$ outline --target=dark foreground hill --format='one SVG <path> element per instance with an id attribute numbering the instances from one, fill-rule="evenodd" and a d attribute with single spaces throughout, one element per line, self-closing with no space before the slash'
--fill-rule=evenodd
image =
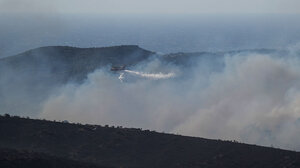
<path id="1" fill-rule="evenodd" d="M 94 164 L 83 162 L 76 161 L 66 158 L 62 158 L 45 154 L 46 153 L 38 153 L 30 151 L 22 150 L 9 149 L 5 148 L 1 148 L 0 151 L 0 167 L 3 168 L 56 168 L 60 167 L 67 168 L 108 168 L 110 167 L 101 166 Z"/>
<path id="2" fill-rule="evenodd" d="M 57 162 L 65 164 L 80 164 L 85 163 L 115 167 L 131 168 L 135 167 L 154 168 L 178 168 L 198 168 L 202 167 L 215 168 L 220 168 L 224 167 L 233 168 L 253 167 L 258 168 L 269 168 L 286 167 L 295 168 L 300 167 L 300 153 L 272 148 L 226 141 L 213 140 L 159 133 L 151 131 L 131 128 L 127 128 L 92 125 L 71 124 L 67 123 L 28 119 L 7 116 L 5 117 L 0 117 L 0 163 L 2 168 L 4 164 L 14 164 L 27 163 L 31 160 L 43 158 L 39 167 L 46 167 L 42 165 L 52 165 Z M 23 159 L 8 159 L 4 151 L 10 148 L 9 155 L 13 157 Z M 28 152 L 23 153 L 18 151 L 31 151 L 28 153 L 43 153 L 42 155 L 30 154 L 27 159 Z M 69 167 L 67 166 L 57 166 L 60 167 Z"/>

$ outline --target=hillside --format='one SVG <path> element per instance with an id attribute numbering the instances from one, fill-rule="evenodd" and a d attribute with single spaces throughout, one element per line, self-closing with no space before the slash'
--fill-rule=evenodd
<path id="1" fill-rule="evenodd" d="M 116 167 L 146 167 L 153 168 L 158 167 L 162 168 L 167 167 L 188 167 L 190 168 L 203 167 L 217 168 L 226 167 L 230 168 L 251 167 L 274 168 L 279 167 L 300 167 L 300 153 L 272 148 L 226 141 L 199 138 L 159 133 L 151 131 L 132 128 L 111 127 L 107 126 L 74 124 L 41 120 L 26 119 L 17 117 L 2 116 L 0 119 L 0 148 L 8 148 L 14 150 L 22 150 L 36 152 L 61 158 L 65 158 L 82 162 L 87 162 L 95 164 Z M 3 164 L 3 153 L 0 157 L 0 163 Z M 16 155 L 23 155 L 17 152 Z"/>
<path id="2" fill-rule="evenodd" d="M 130 45 L 128 46 L 121 46 L 98 48 L 80 48 L 61 46 L 52 46 L 33 49 L 17 55 L 4 58 L 0 60 L 0 108 L 3 112 L 2 113 L 18 114 L 25 113 L 31 116 L 35 115 L 40 109 L 39 105 L 56 89 L 69 82 L 76 83 L 81 83 L 86 79 L 88 74 L 102 67 L 110 68 L 111 65 L 133 65 L 148 58 L 155 53 L 139 48 L 138 46 Z"/>
<path id="3" fill-rule="evenodd" d="M 65 158 L 62 158 L 49 155 L 42 153 L 38 153 L 30 151 L 22 150 L 9 149 L 5 148 L 1 148 L 0 151 L 0 166 L 3 168 L 41 168 L 39 167 L 48 168 L 55 168 L 59 167 L 70 168 L 110 168 L 105 166 L 101 166 L 89 163 L 76 161 Z"/>

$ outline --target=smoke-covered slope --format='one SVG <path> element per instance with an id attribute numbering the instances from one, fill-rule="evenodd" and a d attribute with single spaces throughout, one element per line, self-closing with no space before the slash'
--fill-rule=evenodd
<path id="1" fill-rule="evenodd" d="M 157 168 L 174 167 L 187 167 L 191 168 L 202 167 L 216 168 L 225 167 L 231 168 L 238 167 L 256 167 L 271 168 L 284 167 L 295 168 L 300 166 L 300 153 L 277 149 L 226 141 L 205 139 L 158 133 L 150 131 L 144 131 L 139 129 L 117 128 L 107 126 L 72 124 L 57 122 L 53 122 L 42 120 L 34 120 L 8 116 L 4 117 L 0 117 L 0 148 L 8 148 L 20 150 L 29 150 L 33 152 L 44 153 L 48 155 L 53 155 L 57 157 L 93 163 L 106 166 L 130 168 L 131 167 Z M 4 164 L 2 155 L 0 159 L 0 167 Z M 51 156 L 46 163 L 51 163 Z M 23 155 L 18 152 L 17 155 Z"/>
<path id="2" fill-rule="evenodd" d="M 125 65 L 129 67 L 145 61 L 156 53 L 148 51 L 137 46 L 131 45 L 127 46 L 121 46 L 98 48 L 79 48 L 63 46 L 52 46 L 33 49 L 17 55 L 0 59 L 0 107 L 2 114 L 6 113 L 30 116 L 34 116 L 40 111 L 43 101 L 47 99 L 53 92 L 56 89 L 67 83 L 73 83 L 77 84 L 82 82 L 87 78 L 88 74 L 98 69 L 116 65 Z M 155 56 L 167 64 L 174 64 L 186 67 L 190 67 L 197 62 L 195 59 L 203 59 L 205 64 L 207 61 L 214 62 L 214 66 L 222 67 L 222 63 L 217 60 L 223 59 L 225 54 L 231 54 L 251 52 L 264 53 L 274 52 L 274 50 L 248 50 L 244 51 L 224 52 L 211 53 L 207 52 L 191 53 L 178 53 Z"/>
<path id="3" fill-rule="evenodd" d="M 141 61 L 146 59 L 154 53 L 132 45 L 131 46 L 120 46 L 100 48 L 80 48 L 59 46 L 43 47 L 27 51 L 17 55 L 0 59 L 0 108 L 3 113 L 20 114 L 32 116 L 38 112 L 42 102 L 52 93 L 54 89 L 69 82 L 79 83 L 86 79 L 88 74 L 99 68 L 111 65 L 134 65 Z"/>
<path id="4" fill-rule="evenodd" d="M 162 56 L 162 57 L 164 61 L 173 63 L 179 65 L 190 65 L 194 63 L 195 63 L 195 59 L 203 59 L 215 61 L 217 59 L 223 59 L 225 55 L 226 56 L 235 55 L 239 55 L 244 56 L 250 54 L 263 54 L 282 55 L 286 53 L 286 51 L 285 50 L 267 49 L 249 49 L 247 50 L 238 50 L 234 51 L 218 52 L 197 52 L 185 53 L 183 52 L 166 54 Z"/>

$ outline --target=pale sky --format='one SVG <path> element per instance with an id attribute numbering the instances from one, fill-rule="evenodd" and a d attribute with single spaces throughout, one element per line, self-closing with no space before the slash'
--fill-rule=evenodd
<path id="1" fill-rule="evenodd" d="M 256 14 L 267 13 L 282 13 L 293 14 L 300 13 L 300 0 L 0 0 L 0 12 L 11 13 L 76 13 L 105 14 L 188 14 L 209 13 L 213 14 L 224 13 L 252 13 Z"/>

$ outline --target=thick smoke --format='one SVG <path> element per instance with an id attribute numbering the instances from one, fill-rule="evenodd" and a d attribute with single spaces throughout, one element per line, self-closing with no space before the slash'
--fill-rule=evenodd
<path id="1" fill-rule="evenodd" d="M 229 54 L 222 59 L 223 68 L 203 59 L 193 59 L 194 62 L 198 61 L 197 65 L 189 68 L 164 63 L 158 59 L 132 67 L 132 71 L 126 72 L 140 75 L 153 74 L 161 72 L 172 78 L 160 80 L 134 80 L 134 82 L 121 82 L 118 78 L 119 74 L 114 74 L 104 69 L 100 69 L 89 75 L 87 80 L 82 84 L 69 84 L 64 87 L 46 102 L 40 117 L 49 119 L 66 120 L 76 122 L 118 125 L 129 127 L 136 127 L 203 137 L 235 140 L 263 145 L 300 150 L 300 71 L 299 50 L 294 49 L 282 56 L 250 52 L 242 54 Z M 150 75 L 151 78 L 157 75 Z"/>

